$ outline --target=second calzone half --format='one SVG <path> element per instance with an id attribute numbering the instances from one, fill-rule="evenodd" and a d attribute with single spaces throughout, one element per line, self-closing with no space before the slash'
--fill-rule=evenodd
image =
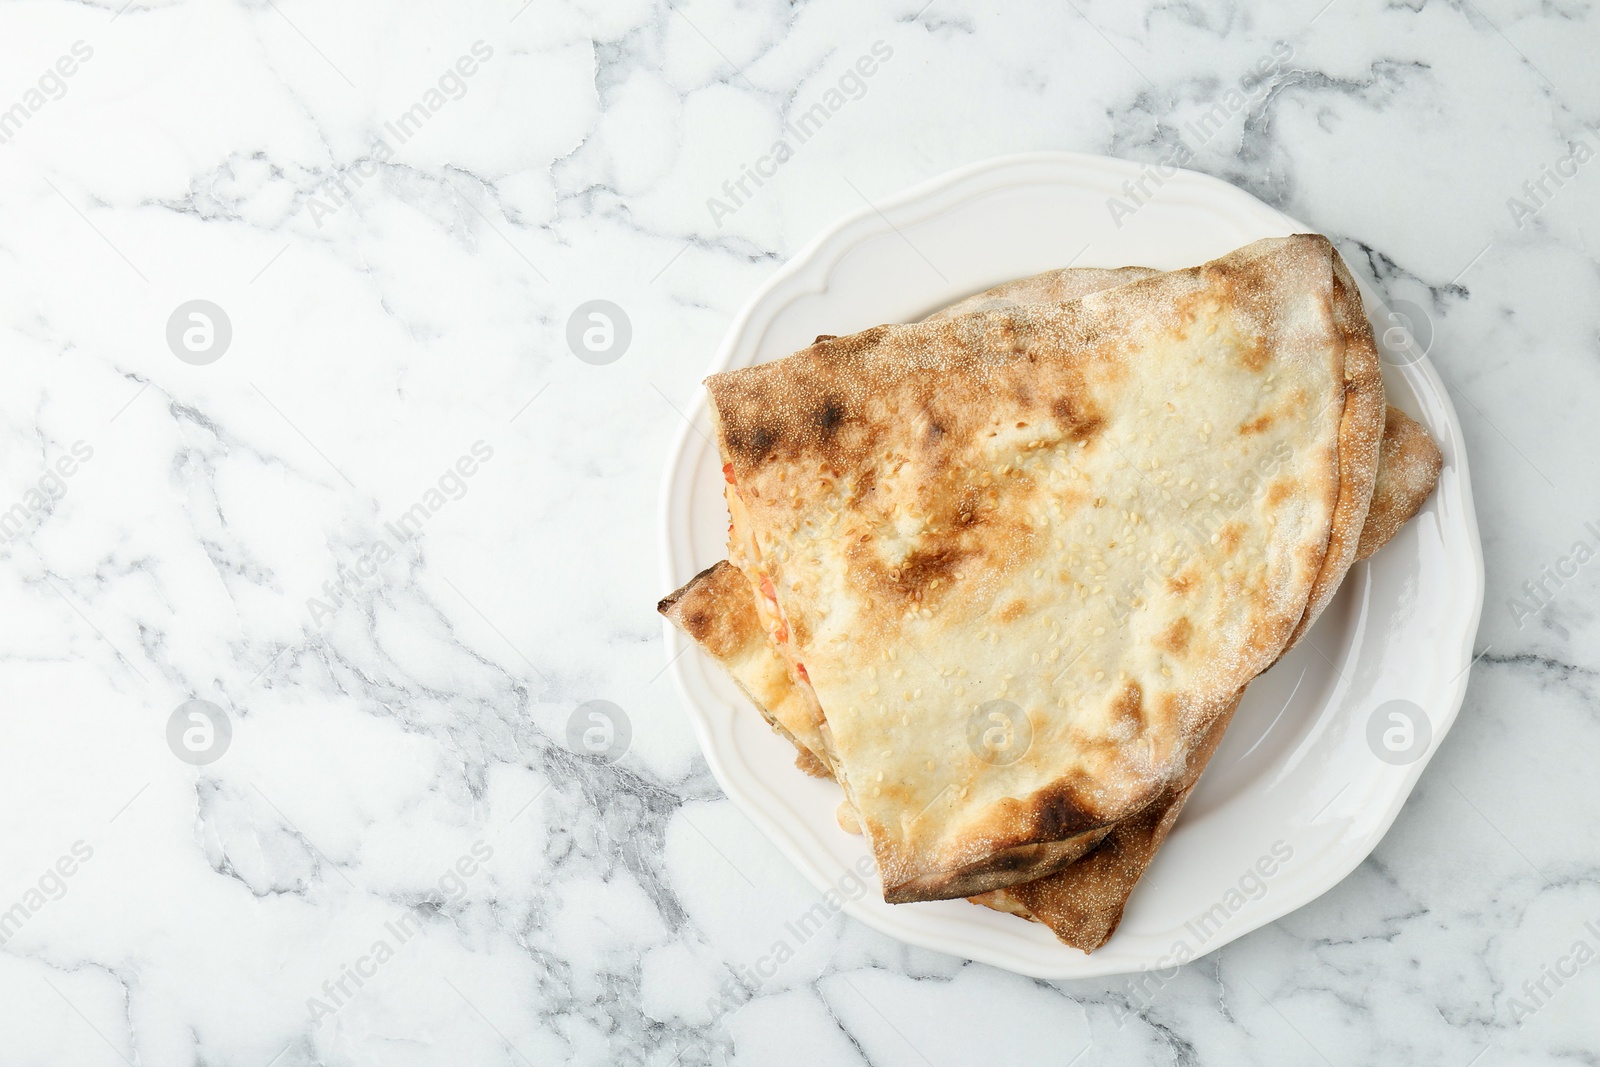
<path id="1" fill-rule="evenodd" d="M 1376 354 L 1352 279 L 1325 238 L 1300 236 L 1259 242 L 1196 269 L 1160 274 L 1061 305 L 1027 305 L 822 341 L 786 359 L 708 379 L 733 524 L 729 557 L 756 590 L 761 619 L 808 702 L 820 707 L 822 753 L 859 813 L 891 902 L 966 896 L 1039 877 L 1071 861 L 1122 820 L 1182 783 L 1192 754 L 1247 681 L 1269 665 L 1321 605 L 1330 575 L 1347 568 L 1370 496 L 1385 417 Z"/>

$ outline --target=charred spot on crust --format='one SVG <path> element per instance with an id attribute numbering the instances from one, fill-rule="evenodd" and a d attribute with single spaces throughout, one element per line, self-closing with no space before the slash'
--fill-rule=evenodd
<path id="1" fill-rule="evenodd" d="M 725 657 L 733 654 L 761 636 L 761 630 L 747 582 L 742 573 L 724 560 L 699 574 L 683 587 L 661 601 L 657 609 L 714 656 Z"/>
<path id="2" fill-rule="evenodd" d="M 846 414 L 844 407 L 839 401 L 832 397 L 827 397 L 823 403 L 812 415 L 811 421 L 814 426 L 820 430 L 824 438 L 831 436 L 845 420 Z"/>
<path id="3" fill-rule="evenodd" d="M 747 466 L 757 465 L 767 457 L 779 439 L 779 435 L 769 427 L 757 426 L 746 429 L 729 427 L 724 435 L 728 446 Z"/>
<path id="4" fill-rule="evenodd" d="M 1051 786 L 1037 792 L 1028 801 L 1033 810 L 1030 836 L 1039 841 L 1063 840 L 1104 825 L 1104 820 L 1079 802 L 1074 781 L 1059 781 Z"/>
<path id="5" fill-rule="evenodd" d="M 948 580 L 954 575 L 957 564 L 967 556 L 966 552 L 951 544 L 943 544 L 928 548 L 915 549 L 900 565 L 898 584 L 910 590 L 919 590 L 935 579 Z"/>
<path id="6" fill-rule="evenodd" d="M 683 618 L 685 630 L 698 641 L 704 643 L 715 618 L 711 613 L 702 606 L 685 612 Z"/>
<path id="7" fill-rule="evenodd" d="M 1066 395 L 1051 401 L 1050 412 L 1072 440 L 1085 440 L 1098 434 L 1104 425 L 1104 418 L 1080 396 Z"/>
<path id="8" fill-rule="evenodd" d="M 1271 426 L 1275 420 L 1274 416 L 1270 413 L 1262 415 L 1256 419 L 1241 425 L 1238 431 L 1240 435 L 1249 435 L 1262 432 Z"/>

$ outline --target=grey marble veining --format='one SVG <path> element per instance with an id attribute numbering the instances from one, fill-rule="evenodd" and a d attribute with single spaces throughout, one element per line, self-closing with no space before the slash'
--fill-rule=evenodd
<path id="1" fill-rule="evenodd" d="M 878 1064 L 1594 1063 L 1600 1056 L 1600 813 L 1597 583 L 1600 516 L 1600 16 L 1588 2 L 1007 3 L 692 2 L 168 4 L 43 0 L 0 10 L 0 533 L 0 1064 Z M 1387 838 L 1345 881 L 1317 901 L 1141 990 L 1126 979 L 1042 983 L 893 942 L 839 916 L 801 938 L 789 927 L 819 896 L 716 788 L 664 669 L 655 532 L 662 461 L 718 340 L 746 295 L 820 228 L 871 200 L 986 156 L 1059 148 L 1185 166 L 1224 178 L 1325 233 L 1381 293 L 1426 309 L 1433 359 L 1465 424 L 1489 581 L 1477 661 L 1462 714 Z M 633 337 L 612 363 L 579 360 L 566 341 L 573 310 L 601 298 L 625 310 Z M 596 699 L 621 708 L 631 737 L 616 763 L 573 754 Z M 836 92 L 843 100 L 760 184 L 747 178 L 792 122 Z M 203 323 L 173 313 L 194 299 L 219 307 L 232 332 L 224 351 Z M 230 730 L 222 756 L 214 722 L 174 715 L 191 699 L 220 708 Z M 872 76 L 846 80 L 858 57 L 877 54 Z"/>

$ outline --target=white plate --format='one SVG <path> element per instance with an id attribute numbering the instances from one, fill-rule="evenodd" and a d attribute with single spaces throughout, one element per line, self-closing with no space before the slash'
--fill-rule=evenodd
<path id="1" fill-rule="evenodd" d="M 1463 697 L 1483 595 L 1483 568 L 1460 427 L 1443 385 L 1426 359 L 1393 358 L 1383 367 L 1389 399 L 1426 424 L 1446 458 L 1438 488 L 1421 513 L 1369 562 L 1357 564 L 1308 639 L 1252 685 L 1199 787 L 1131 900 L 1116 936 L 1092 956 L 1060 944 L 1046 928 L 958 900 L 890 906 L 872 890 L 843 906 L 855 919 L 906 942 L 1043 978 L 1085 977 L 1165 967 L 1212 950 L 1312 900 L 1344 878 L 1380 841 L 1453 720 Z M 787 356 L 821 333 L 846 334 L 884 322 L 907 322 L 1001 281 L 1068 264 L 1109 267 L 1135 264 L 1171 269 L 1198 264 L 1259 238 L 1309 230 L 1224 182 L 1181 170 L 1162 180 L 1154 169 L 1111 159 L 1052 153 L 1007 157 L 951 172 L 842 220 L 815 239 L 751 298 L 730 328 L 709 372 Z M 773 733 L 712 660 L 682 647 L 688 640 L 667 624 L 672 668 L 710 767 L 727 794 L 819 888 L 851 887 L 848 869 L 869 855 L 862 838 L 843 833 L 834 822 L 839 790 L 794 769 L 794 748 Z M 726 516 L 719 459 L 710 443 L 703 395 L 667 466 L 662 503 L 664 593 L 725 556 Z M 1431 741 L 1407 764 L 1385 762 L 1369 744 L 1369 721 L 1390 700 L 1407 700 L 1425 710 Z M 1146 203 L 1114 221 L 1108 198 L 1130 204 L 1129 187 Z M 1367 290 L 1368 311 L 1383 310 Z"/>

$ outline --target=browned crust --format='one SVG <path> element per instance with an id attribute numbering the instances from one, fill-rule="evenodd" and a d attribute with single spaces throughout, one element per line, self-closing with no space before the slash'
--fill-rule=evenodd
<path id="1" fill-rule="evenodd" d="M 1397 533 L 1420 509 L 1436 486 L 1443 462 L 1442 452 L 1421 424 L 1390 404 L 1380 450 L 1380 472 L 1375 484 L 1372 502 L 1358 545 L 1356 559 L 1367 559 Z"/>
<path id="2" fill-rule="evenodd" d="M 1314 623 L 1335 593 L 1354 560 L 1371 501 L 1378 468 L 1386 407 L 1378 354 L 1358 287 L 1339 253 L 1329 245 L 1333 272 L 1333 319 L 1345 338 L 1345 406 L 1338 440 L 1339 490 L 1327 551 L 1304 613 L 1283 648 L 1291 648 Z"/>
<path id="3" fill-rule="evenodd" d="M 757 673 L 779 687 L 762 698 L 730 664 L 753 657 L 774 657 L 754 605 L 752 593 L 744 574 L 726 561 L 718 561 L 658 603 L 658 611 L 714 657 L 777 734 L 791 742 L 797 750 L 796 767 L 814 777 L 833 778 L 827 763 L 780 721 L 772 706 L 796 699 L 792 679 L 781 667 L 781 662 L 772 662 L 766 672 Z"/>
<path id="4" fill-rule="evenodd" d="M 723 560 L 700 572 L 686 584 L 658 602 L 657 610 L 716 658 L 724 659 L 763 637 L 754 609 L 750 605 L 751 595 L 743 574 Z"/>
<path id="5" fill-rule="evenodd" d="M 1061 941 L 1088 953 L 1106 944 L 1120 923 L 1128 898 L 1169 832 L 1216 749 L 1242 697 L 1242 690 L 1218 717 L 1187 762 L 1185 774 L 1144 811 L 1115 825 L 1097 847 L 1055 875 L 976 898 L 973 902 L 1036 920 L 1048 926 Z"/>

